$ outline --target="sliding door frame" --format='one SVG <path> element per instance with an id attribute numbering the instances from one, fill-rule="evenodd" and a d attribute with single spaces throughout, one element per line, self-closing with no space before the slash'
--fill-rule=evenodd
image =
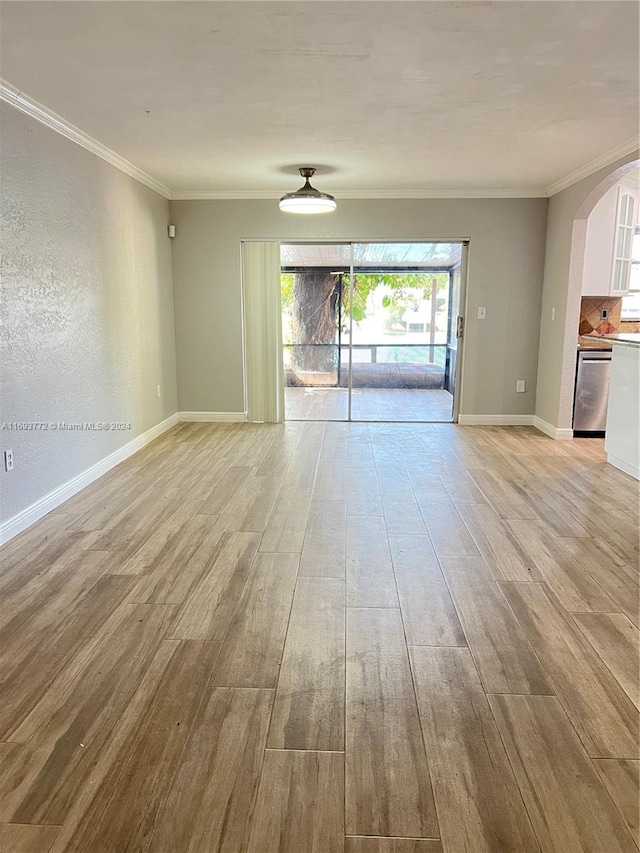
<path id="1" fill-rule="evenodd" d="M 462 317 L 462 333 L 458 338 L 456 361 L 452 417 L 453 424 L 459 422 L 460 402 L 462 398 L 464 372 L 463 367 L 467 318 L 468 268 L 470 240 L 462 241 L 460 267 L 460 291 L 458 317 Z"/>
<path id="2" fill-rule="evenodd" d="M 470 237 L 440 238 L 413 237 L 388 239 L 358 238 L 301 237 L 289 238 L 285 237 L 275 238 L 271 236 L 262 240 L 256 237 L 243 238 L 241 242 L 276 242 L 280 244 L 299 245 L 348 245 L 350 250 L 349 301 L 350 306 L 349 317 L 348 409 L 346 422 L 358 422 L 352 420 L 352 379 L 353 347 L 352 340 L 353 322 L 352 302 L 354 270 L 354 246 L 373 244 L 434 244 L 443 243 L 461 246 L 460 278 L 460 294 L 458 316 L 462 318 L 463 333 L 458 339 L 455 375 L 455 384 L 452 405 L 452 423 L 458 423 L 462 399 L 465 370 L 465 344 L 467 313 Z M 434 421 L 417 421 L 414 423 L 437 423 Z M 381 423 L 393 423 L 393 421 L 381 421 Z M 245 395 L 246 393 L 246 372 L 245 374 Z M 246 370 L 246 353 L 245 355 L 245 372 Z M 243 355 L 245 349 L 243 341 Z"/>

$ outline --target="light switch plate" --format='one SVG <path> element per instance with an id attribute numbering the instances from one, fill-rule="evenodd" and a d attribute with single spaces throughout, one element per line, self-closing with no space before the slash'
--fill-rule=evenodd
<path id="1" fill-rule="evenodd" d="M 486 319 L 487 313 L 486 307 L 478 307 L 477 316 L 479 320 L 483 320 Z"/>

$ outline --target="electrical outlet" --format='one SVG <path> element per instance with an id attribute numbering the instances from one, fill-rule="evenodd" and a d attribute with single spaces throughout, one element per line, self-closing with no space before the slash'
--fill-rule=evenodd
<path id="1" fill-rule="evenodd" d="M 157 397 L 160 398 L 161 396 L 161 387 L 158 383 L 157 388 Z"/>
<path id="2" fill-rule="evenodd" d="M 525 392 L 525 380 L 517 380 L 516 391 L 519 392 Z"/>
<path id="3" fill-rule="evenodd" d="M 602 321 L 608 318 L 608 309 L 602 309 L 600 313 Z"/>
<path id="4" fill-rule="evenodd" d="M 14 458 L 12 449 L 4 450 L 4 467 L 6 472 L 13 470 L 14 466 Z"/>
<path id="5" fill-rule="evenodd" d="M 478 307 L 477 314 L 478 319 L 481 320 L 485 320 L 487 315 L 487 311 L 486 307 Z"/>

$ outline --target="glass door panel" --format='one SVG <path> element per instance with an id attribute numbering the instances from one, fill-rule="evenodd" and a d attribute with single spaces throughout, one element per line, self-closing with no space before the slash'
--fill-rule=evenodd
<path id="1" fill-rule="evenodd" d="M 354 244 L 353 307 L 353 324 L 352 419 L 358 420 L 401 421 L 446 421 L 452 418 L 452 393 L 445 388 L 448 320 L 452 266 L 460 261 L 460 244 L 431 243 Z"/>
<path id="2" fill-rule="evenodd" d="M 284 373 L 285 377 L 285 402 L 287 418 L 306 420 L 346 420 L 348 415 L 347 371 L 341 361 L 341 340 L 344 326 L 343 301 L 345 258 L 349 270 L 350 248 L 349 244 L 281 244 L 281 281 Z"/>

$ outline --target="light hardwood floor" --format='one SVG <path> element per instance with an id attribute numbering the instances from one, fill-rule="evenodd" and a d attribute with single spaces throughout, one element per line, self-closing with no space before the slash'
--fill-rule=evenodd
<path id="1" fill-rule="evenodd" d="M 638 850 L 638 487 L 632 479 L 605 464 L 601 440 L 554 442 L 531 428 L 459 427 L 449 424 L 288 423 L 280 425 L 179 424 L 0 550 L 0 852 L 5 853 L 513 853 L 627 853 Z"/>

